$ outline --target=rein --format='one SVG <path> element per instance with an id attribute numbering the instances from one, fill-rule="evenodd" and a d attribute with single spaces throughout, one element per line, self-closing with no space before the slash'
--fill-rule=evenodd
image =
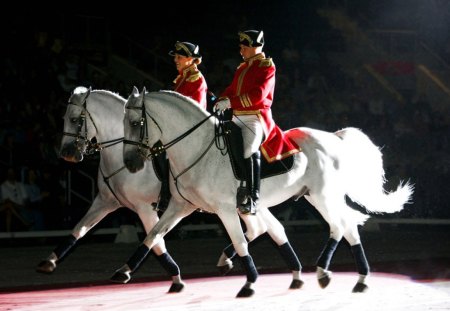
<path id="1" fill-rule="evenodd" d="M 216 148 L 221 151 L 222 156 L 227 155 L 228 151 L 225 139 L 225 135 L 229 135 L 230 131 L 224 131 L 224 113 L 218 110 L 214 113 L 218 115 L 217 116 L 218 121 L 215 125 L 215 140 Z M 222 145 L 220 142 L 221 138 L 222 140 Z"/>
<path id="2" fill-rule="evenodd" d="M 211 114 L 182 134 L 166 144 L 154 147 L 148 145 L 148 128 L 146 116 L 148 116 L 155 124 L 162 133 L 161 128 L 156 120 L 146 111 L 144 101 L 144 95 L 142 98 L 141 107 L 126 107 L 126 109 L 130 109 L 141 110 L 140 129 L 140 141 L 138 142 L 125 139 L 123 141 L 124 144 L 128 144 L 138 146 L 138 153 L 145 157 L 154 157 L 159 155 L 191 134 L 210 118 L 214 116 L 217 116 L 218 112 Z M 197 159 L 183 170 L 175 177 L 171 169 L 170 172 L 174 180 L 177 191 L 181 197 L 192 205 L 195 205 L 183 195 L 178 188 L 178 178 L 183 175 L 199 163 L 200 160 L 205 156 L 215 142 L 217 148 L 220 150 L 222 154 L 227 154 L 222 151 L 226 149 L 226 145 L 223 137 L 223 145 L 220 144 L 220 137 L 226 134 L 223 129 L 223 118 L 218 117 L 219 123 L 215 125 L 215 133 L 213 138 L 207 147 Z M 142 149 L 148 150 L 149 154 L 143 153 Z"/>
<path id="3" fill-rule="evenodd" d="M 187 131 L 166 144 L 154 147 L 148 145 L 148 127 L 146 117 L 147 116 L 153 121 L 160 131 L 162 131 L 158 123 L 151 115 L 146 112 L 144 103 L 142 99 L 142 107 L 125 107 L 128 109 L 141 110 L 140 129 L 140 141 L 138 142 L 130 140 L 123 139 L 123 143 L 137 146 L 140 148 L 147 149 L 149 152 L 149 156 L 157 156 L 183 139 L 188 136 L 198 128 L 210 118 L 217 114 L 212 114 L 202 120 Z M 216 140 L 216 136 L 223 135 L 221 131 L 216 130 L 216 133 L 213 142 Z M 211 142 L 208 148 L 209 149 L 212 144 Z M 218 147 L 219 149 L 224 147 Z M 145 140 L 147 142 L 142 142 Z"/>

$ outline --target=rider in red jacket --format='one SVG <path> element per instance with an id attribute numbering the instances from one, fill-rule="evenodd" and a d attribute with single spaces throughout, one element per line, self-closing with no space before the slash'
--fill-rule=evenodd
<path id="1" fill-rule="evenodd" d="M 178 75 L 174 81 L 174 86 L 173 90 L 196 101 L 200 106 L 206 110 L 207 106 L 207 82 L 197 66 L 202 62 L 202 57 L 199 53 L 199 46 L 189 42 L 181 42 L 177 41 L 175 44 L 175 49 L 170 51 L 169 55 L 173 56 L 174 62 L 178 71 Z M 156 210 L 164 211 L 167 207 L 171 198 L 169 180 L 169 163 L 165 152 L 164 152 L 156 157 L 156 161 L 162 184 L 161 187 L 159 202 L 157 204 L 153 204 Z"/>
<path id="2" fill-rule="evenodd" d="M 240 53 L 243 58 L 244 62 L 240 64 L 236 71 L 232 82 L 224 91 L 215 106 L 215 110 L 225 110 L 231 108 L 233 112 L 233 120 L 242 130 L 244 149 L 244 159 L 246 174 L 246 182 L 248 193 L 246 202 L 238 207 L 243 214 L 255 214 L 259 198 L 260 184 L 260 155 L 261 151 L 268 162 L 282 159 L 299 151 L 298 147 L 289 140 L 275 123 L 272 117 L 271 107 L 274 94 L 276 68 L 271 58 L 266 58 L 264 51 L 263 53 L 264 39 L 263 31 L 248 30 L 239 33 L 240 47 Z"/>
<path id="3" fill-rule="evenodd" d="M 202 58 L 199 52 L 199 46 L 188 42 L 177 42 L 175 45 L 175 50 L 170 51 L 169 55 L 173 56 L 178 71 L 178 75 L 174 81 L 175 82 L 174 91 L 178 92 L 197 101 L 204 109 L 206 109 L 207 101 L 207 84 L 204 77 L 198 68 L 198 65 L 202 62 Z"/>

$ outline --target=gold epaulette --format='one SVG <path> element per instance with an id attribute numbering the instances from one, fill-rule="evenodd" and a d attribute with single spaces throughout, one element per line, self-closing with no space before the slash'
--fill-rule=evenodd
<path id="1" fill-rule="evenodd" d="M 272 58 L 264 58 L 266 59 L 261 59 L 259 66 L 260 67 L 270 67 L 274 65 L 273 60 L 272 62 Z"/>
<path id="2" fill-rule="evenodd" d="M 194 82 L 201 78 L 202 76 L 201 72 L 196 72 L 198 73 L 195 73 L 189 76 L 186 80 L 188 82 Z"/>

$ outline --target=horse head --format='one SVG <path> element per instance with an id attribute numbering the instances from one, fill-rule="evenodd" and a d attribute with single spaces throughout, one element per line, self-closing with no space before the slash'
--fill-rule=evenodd
<path id="1" fill-rule="evenodd" d="M 87 101 L 92 89 L 83 87 L 77 87 L 73 92 L 69 99 L 65 115 L 64 116 L 64 128 L 60 151 L 60 156 L 65 160 L 71 162 L 78 162 L 83 160 L 83 155 L 90 143 L 90 139 L 95 136 L 95 125 L 93 122 L 87 109 Z"/>
<path id="2" fill-rule="evenodd" d="M 148 135 L 148 124 L 147 117 L 148 115 L 144 101 L 146 93 L 146 89 L 145 86 L 140 94 L 136 87 L 133 87 L 133 90 L 128 99 L 125 105 L 125 111 L 123 123 L 124 125 L 124 145 L 123 153 L 124 163 L 128 170 L 133 173 L 142 169 L 146 161 L 150 155 L 151 146 L 153 145 Z M 157 141 L 153 141 L 154 144 Z"/>

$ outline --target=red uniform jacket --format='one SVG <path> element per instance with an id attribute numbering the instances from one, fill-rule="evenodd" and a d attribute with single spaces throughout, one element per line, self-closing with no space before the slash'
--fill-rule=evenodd
<path id="1" fill-rule="evenodd" d="M 207 103 L 207 85 L 206 81 L 201 72 L 197 68 L 196 64 L 192 64 L 192 65 L 188 67 L 181 71 L 177 77 L 173 82 L 175 82 L 174 91 L 178 92 L 183 95 L 191 98 L 198 102 L 200 106 L 206 109 Z"/>
<path id="2" fill-rule="evenodd" d="M 257 115 L 263 126 L 265 139 L 260 148 L 262 153 L 268 162 L 282 159 L 299 152 L 299 147 L 287 137 L 284 133 L 275 123 L 272 117 L 271 106 L 273 101 L 273 97 L 275 84 L 275 76 L 276 68 L 271 58 L 266 58 L 264 53 L 260 53 L 240 64 L 236 71 L 232 82 L 221 95 L 221 97 L 228 97 L 231 103 L 233 114 L 237 116 L 250 114 Z"/>

